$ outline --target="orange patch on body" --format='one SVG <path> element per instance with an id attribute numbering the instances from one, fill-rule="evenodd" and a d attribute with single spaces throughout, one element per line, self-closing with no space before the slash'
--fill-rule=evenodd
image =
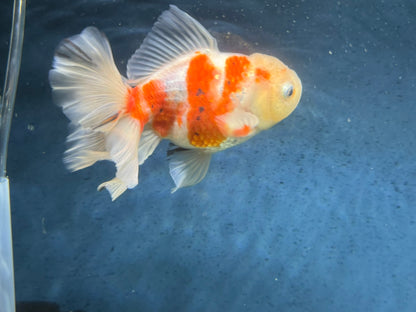
<path id="1" fill-rule="evenodd" d="M 249 59 L 245 56 L 232 56 L 227 59 L 225 65 L 225 74 L 223 90 L 221 100 L 218 106 L 218 114 L 224 114 L 234 109 L 234 106 L 230 96 L 235 93 L 240 91 L 241 83 L 247 78 L 247 74 L 250 64 Z"/>
<path id="2" fill-rule="evenodd" d="M 180 102 L 177 107 L 176 120 L 177 123 L 180 128 L 183 124 L 183 116 L 186 110 L 186 108 L 183 102 Z"/>
<path id="3" fill-rule="evenodd" d="M 152 113 L 153 118 L 152 125 L 153 129 L 161 136 L 164 137 L 168 136 L 171 129 L 174 123 L 176 117 L 177 111 L 177 105 L 166 100 L 167 96 L 163 82 L 159 80 L 151 80 L 142 87 L 144 99 L 145 99 Z"/>
<path id="4" fill-rule="evenodd" d="M 190 109 L 187 116 L 188 126 L 188 138 L 190 143 L 194 146 L 203 148 L 208 147 L 218 147 L 226 138 L 218 126 L 215 117 L 234 110 L 234 104 L 231 98 L 232 94 L 240 91 L 241 83 L 247 78 L 247 74 L 250 64 L 248 58 L 244 56 L 232 56 L 226 59 L 223 90 L 221 96 L 217 96 L 218 78 L 220 73 L 206 54 L 197 54 L 190 62 L 187 74 L 188 101 L 190 105 Z M 248 130 L 244 129 L 241 133 L 242 136 Z"/>
<path id="5" fill-rule="evenodd" d="M 216 113 L 213 108 L 213 105 L 216 101 L 218 96 L 215 94 L 216 80 L 215 76 L 219 74 L 219 72 L 207 55 L 199 53 L 192 58 L 189 65 L 186 78 L 188 95 L 188 102 L 190 106 L 187 116 L 188 132 L 188 139 L 191 144 L 196 147 L 218 147 L 225 138 L 216 125 L 215 120 Z"/>
<path id="6" fill-rule="evenodd" d="M 176 112 L 177 112 L 175 107 L 173 107 L 165 105 L 158 114 L 155 115 L 152 125 L 154 130 L 161 136 L 164 137 L 168 136 L 173 125 L 176 117 Z"/>
<path id="7" fill-rule="evenodd" d="M 157 113 L 159 109 L 163 107 L 166 97 L 166 93 L 164 89 L 164 85 L 162 81 L 156 80 L 151 80 L 142 86 L 143 94 L 144 98 L 146 101 L 153 114 Z"/>
<path id="8" fill-rule="evenodd" d="M 266 70 L 264 70 L 260 68 L 256 68 L 255 71 L 255 81 L 258 82 L 265 80 L 269 80 L 270 78 L 270 72 Z"/>
<path id="9" fill-rule="evenodd" d="M 126 101 L 127 101 L 126 109 L 126 113 L 130 115 L 132 117 L 140 121 L 142 125 L 142 126 L 147 122 L 149 117 L 147 113 L 143 111 L 140 101 L 141 91 L 139 87 L 136 87 L 132 88 L 128 88 Z"/>
<path id="10" fill-rule="evenodd" d="M 223 96 L 224 96 L 224 93 L 231 93 L 239 91 L 240 84 L 247 76 L 247 71 L 250 65 L 249 59 L 245 56 L 232 56 L 227 58 L 225 66 L 225 76 Z"/>

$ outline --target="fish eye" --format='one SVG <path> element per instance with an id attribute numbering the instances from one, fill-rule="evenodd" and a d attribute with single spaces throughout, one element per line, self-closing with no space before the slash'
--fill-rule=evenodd
<path id="1" fill-rule="evenodd" d="M 285 83 L 287 84 L 284 84 L 282 88 L 283 94 L 284 97 L 287 98 L 292 96 L 293 94 L 293 85 L 289 83 Z"/>

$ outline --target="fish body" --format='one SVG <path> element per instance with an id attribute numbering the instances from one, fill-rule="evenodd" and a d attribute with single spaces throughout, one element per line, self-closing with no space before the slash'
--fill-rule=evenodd
<path id="1" fill-rule="evenodd" d="M 99 185 L 99 189 L 106 188 L 114 200 L 128 188 L 134 188 L 138 183 L 138 168 L 153 152 L 162 139 L 169 139 L 175 146 L 168 152 L 170 173 L 176 185 L 173 191 L 181 187 L 193 185 L 201 181 L 207 172 L 212 154 L 243 142 L 287 117 L 296 108 L 303 88 L 297 74 L 275 57 L 257 53 L 249 55 L 219 52 L 215 40 L 204 27 L 187 14 L 173 5 L 160 16 L 140 47 L 130 59 L 127 66 L 127 78 L 121 76 L 114 64 L 110 46 L 105 36 L 94 27 L 88 27 L 80 34 L 64 40 L 56 50 L 53 67 L 49 76 L 55 99 L 72 123 L 73 132 L 67 137 L 70 147 L 66 152 L 64 160 L 70 170 L 78 170 L 89 166 L 100 160 L 112 160 L 117 166 L 116 178 Z"/>

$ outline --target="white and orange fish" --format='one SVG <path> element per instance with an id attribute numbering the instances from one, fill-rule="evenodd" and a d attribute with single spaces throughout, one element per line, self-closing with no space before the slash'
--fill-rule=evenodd
<path id="1" fill-rule="evenodd" d="M 127 66 L 127 78 L 121 76 L 115 65 L 109 43 L 105 35 L 92 26 L 84 29 L 81 34 L 63 40 L 57 48 L 49 78 L 55 100 L 70 120 L 74 129 L 67 139 L 71 147 L 66 151 L 64 160 L 68 168 L 73 171 L 83 169 L 101 160 L 111 160 L 117 165 L 116 177 L 98 186 L 98 190 L 105 188 L 109 191 L 113 200 L 138 184 L 139 167 L 153 152 L 162 139 L 168 139 L 176 146 L 168 152 L 170 173 L 176 186 L 173 190 L 200 182 L 207 172 L 212 154 L 243 142 L 287 117 L 296 107 L 301 97 L 302 85 L 296 73 L 274 57 L 256 53 L 248 56 L 234 53 L 223 53 L 218 50 L 216 41 L 204 27 L 186 13 L 172 5 L 160 17 L 139 48 L 129 60 Z"/>

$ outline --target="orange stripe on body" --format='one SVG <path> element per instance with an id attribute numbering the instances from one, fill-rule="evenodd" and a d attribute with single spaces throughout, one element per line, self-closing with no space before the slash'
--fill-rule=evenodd
<path id="1" fill-rule="evenodd" d="M 184 102 L 179 102 L 177 107 L 176 114 L 176 121 L 179 127 L 181 127 L 183 124 L 183 117 L 186 110 L 186 107 Z"/>
<path id="2" fill-rule="evenodd" d="M 234 93 L 241 91 L 240 87 L 242 82 L 247 78 L 247 71 L 249 70 L 250 62 L 246 56 L 232 56 L 227 59 L 225 65 L 225 77 L 223 91 L 221 100 L 218 109 L 218 114 L 223 114 L 231 111 L 234 109 L 234 105 L 232 101 L 230 96 Z"/>
<path id="3" fill-rule="evenodd" d="M 153 129 L 162 137 L 168 136 L 171 130 L 179 112 L 181 107 L 180 103 L 173 103 L 167 100 L 167 95 L 163 81 L 159 80 L 152 80 L 142 86 L 144 98 L 151 110 L 153 118 L 152 125 Z"/>
<path id="4" fill-rule="evenodd" d="M 191 61 L 188 69 L 187 76 L 188 101 L 190 105 L 190 109 L 187 116 L 188 126 L 188 138 L 190 143 L 194 146 L 203 148 L 206 147 L 218 147 L 226 138 L 217 125 L 215 117 L 231 111 L 235 109 L 231 96 L 233 93 L 240 92 L 241 83 L 247 78 L 247 74 L 250 64 L 246 56 L 232 56 L 227 59 L 225 65 L 225 75 L 222 95 L 220 97 L 215 93 L 218 85 L 216 84 L 219 71 L 205 54 L 197 54 Z M 236 134 L 243 136 L 247 131 L 245 128 Z"/>
<path id="5" fill-rule="evenodd" d="M 149 118 L 149 114 L 144 111 L 140 102 L 141 92 L 140 88 L 138 86 L 133 88 L 129 87 L 127 91 L 127 95 L 126 102 L 127 102 L 126 109 L 126 113 L 130 115 L 131 117 L 136 119 L 140 121 L 141 123 L 142 129 L 145 123 L 146 124 Z"/>
<path id="6" fill-rule="evenodd" d="M 215 121 L 216 113 L 214 110 L 214 105 L 218 97 L 215 93 L 217 79 L 215 75 L 219 75 L 219 71 L 205 54 L 197 53 L 191 60 L 188 68 L 186 80 L 187 85 L 189 109 L 187 116 L 188 132 L 188 139 L 191 145 L 202 148 L 207 147 L 218 147 L 225 138 L 216 125 Z"/>
<path id="7" fill-rule="evenodd" d="M 247 76 L 247 72 L 249 68 L 250 64 L 249 59 L 245 56 L 232 56 L 227 58 L 225 66 L 225 77 L 224 86 L 223 97 L 227 94 L 240 91 L 239 87 L 240 87 L 241 83 Z"/>

